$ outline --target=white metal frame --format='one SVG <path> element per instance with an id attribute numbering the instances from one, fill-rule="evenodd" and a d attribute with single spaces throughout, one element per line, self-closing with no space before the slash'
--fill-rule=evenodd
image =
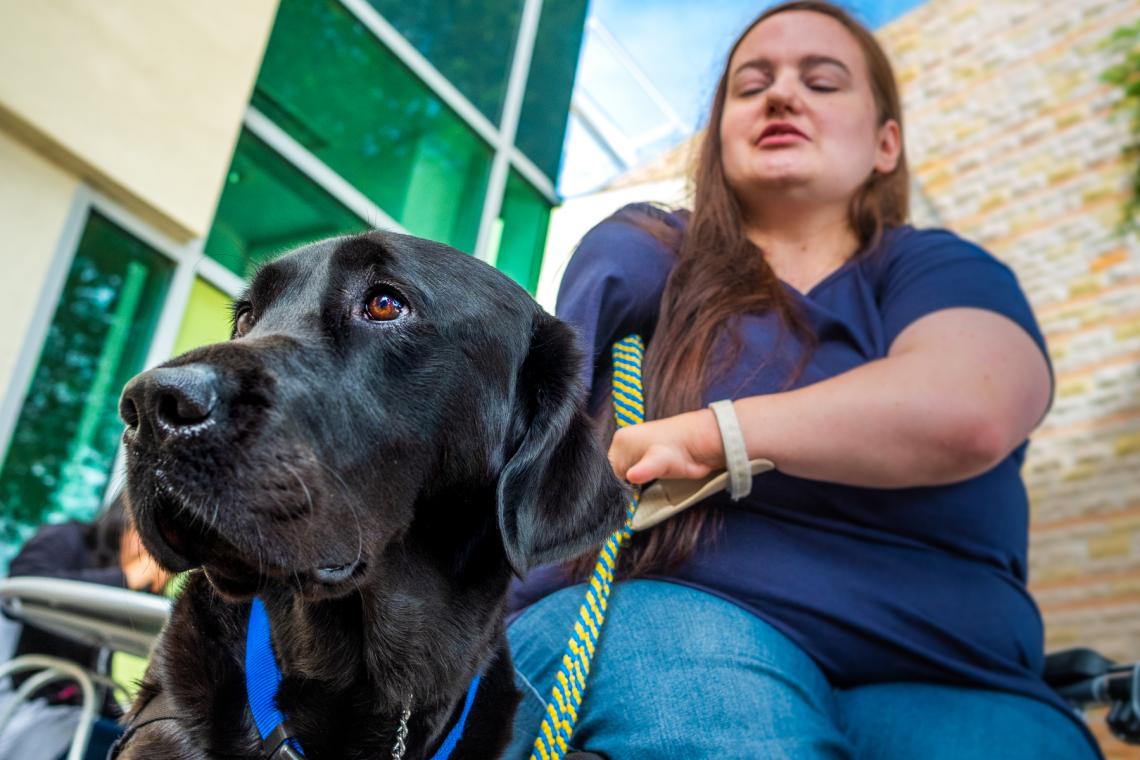
<path id="1" fill-rule="evenodd" d="M 246 128 L 257 137 L 268 145 L 285 160 L 340 203 L 369 224 L 379 228 L 402 232 L 407 232 L 402 226 L 351 184 L 290 136 L 251 104 L 247 109 L 243 121 Z"/>
<path id="2" fill-rule="evenodd" d="M 0 678 L 5 678 L 12 674 L 29 670 L 47 671 L 48 677 L 37 679 L 41 685 L 46 681 L 61 679 L 74 680 L 80 688 L 82 696 L 80 717 L 67 754 L 67 760 L 82 760 L 87 749 L 98 706 L 97 694 L 92 676 L 82 667 L 72 662 L 56 657 L 29 654 L 18 657 L 0 665 Z M 0 716 L 0 731 L 5 729 L 19 706 L 30 694 L 31 688 L 19 690 Z"/>
<path id="3" fill-rule="evenodd" d="M 583 128 L 592 138 L 596 144 L 619 169 L 625 170 L 637 164 L 637 146 L 624 133 L 590 94 L 585 89 L 576 89 L 571 100 L 571 114 L 576 117 Z"/>
<path id="4" fill-rule="evenodd" d="M 526 0 L 521 18 L 504 101 L 502 123 L 485 195 L 475 253 L 478 258 L 487 261 L 492 258 L 493 253 L 490 249 L 496 221 L 500 214 L 510 167 L 510 162 L 530 69 L 543 0 Z"/>
<path id="5" fill-rule="evenodd" d="M 620 43 L 597 17 L 591 16 L 586 23 L 587 32 L 594 34 L 596 39 L 610 52 L 618 63 L 634 80 L 639 87 L 653 102 L 665 117 L 664 134 L 657 131 L 649 133 L 652 137 L 640 139 L 635 146 L 640 147 L 644 142 L 674 132 L 689 134 L 694 129 L 677 112 L 669 100 L 651 80 Z"/>
<path id="6" fill-rule="evenodd" d="M 84 199 L 85 189 L 81 188 L 74 199 L 65 221 L 32 315 L 32 319 L 9 377 L 8 389 L 0 405 L 0 462 L 3 462 L 45 339 L 68 273 L 86 219 L 89 202 Z"/>
<path id="7" fill-rule="evenodd" d="M 596 17 L 587 18 L 585 29 L 588 39 L 596 41 L 610 54 L 619 67 L 627 73 L 639 89 L 648 97 L 664 118 L 659 125 L 638 135 L 627 134 L 583 86 L 576 86 L 572 94 L 571 115 L 621 172 L 641 163 L 640 153 L 644 148 L 659 140 L 676 135 L 689 136 L 695 128 L 681 117 L 667 98 L 602 22 Z"/>
<path id="8" fill-rule="evenodd" d="M 341 4 L 370 31 L 436 95 L 492 147 L 497 149 L 502 141 L 503 127 L 498 128 L 399 32 L 366 0 L 340 0 Z M 513 129 L 508 153 L 511 165 L 525 177 L 554 205 L 560 200 L 556 192 L 554 182 L 513 144 Z M 528 12 L 533 15 L 536 29 L 541 3 L 536 11 L 530 7 L 534 0 L 526 0 L 512 63 L 512 76 L 517 65 Z M 533 47 L 533 31 L 526 46 L 527 69 Z M 503 124 L 508 120 L 508 109 L 504 103 Z"/>
<path id="9" fill-rule="evenodd" d="M 500 125 L 496 126 L 366 0 L 339 0 L 342 6 L 423 83 L 436 96 L 495 151 L 484 197 L 475 250 L 476 257 L 487 260 L 494 227 L 501 208 L 509 169 L 513 168 L 529 181 L 552 205 L 559 201 L 553 181 L 517 148 L 515 142 L 543 0 L 526 0 L 520 20 Z M 242 120 L 246 128 L 337 201 L 371 225 L 384 229 L 407 232 L 395 219 L 251 104 Z"/>

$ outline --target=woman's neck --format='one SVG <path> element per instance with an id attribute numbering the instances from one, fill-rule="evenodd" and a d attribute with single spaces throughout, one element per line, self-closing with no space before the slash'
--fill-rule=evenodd
<path id="1" fill-rule="evenodd" d="M 845 208 L 839 209 L 815 209 L 798 213 L 786 209 L 777 217 L 773 214 L 746 222 L 745 232 L 750 241 L 761 250 L 766 261 L 778 277 L 804 294 L 845 262 L 858 249 L 858 239 L 851 229 Z"/>

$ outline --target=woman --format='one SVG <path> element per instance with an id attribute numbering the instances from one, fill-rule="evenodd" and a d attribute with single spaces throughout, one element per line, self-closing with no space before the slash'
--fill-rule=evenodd
<path id="1" fill-rule="evenodd" d="M 622 561 L 627 582 L 617 585 L 572 744 L 623 758 L 1084 758 L 1098 755 L 1092 738 L 1042 682 L 1043 640 L 1040 616 L 1026 589 L 1028 501 L 1019 474 L 1028 434 L 1047 412 L 1052 375 L 1041 334 L 1012 273 L 985 252 L 947 232 L 906 227 L 908 182 L 897 88 L 887 58 L 868 31 L 829 3 L 793 1 L 764 12 L 734 45 L 716 93 L 697 171 L 692 216 L 627 207 L 586 235 L 566 271 L 557 312 L 580 328 L 595 361 L 587 378 L 592 412 L 606 414 L 610 343 L 633 331 L 649 338 L 644 378 L 651 422 L 617 432 L 609 452 L 616 473 L 637 485 L 659 478 L 699 478 L 725 467 L 725 442 L 709 403 L 731 398 L 748 457 L 772 459 L 778 471 L 756 477 L 750 494 L 736 502 L 724 493 L 638 537 Z M 510 758 L 527 756 L 583 590 L 564 588 L 582 568 L 543 568 L 516 589 L 510 636 L 523 697 Z"/>

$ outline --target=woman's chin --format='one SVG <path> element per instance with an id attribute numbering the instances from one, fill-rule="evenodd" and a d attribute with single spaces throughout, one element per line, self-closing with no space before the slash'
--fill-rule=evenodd
<path id="1" fill-rule="evenodd" d="M 743 197 L 766 189 L 785 190 L 791 188 L 808 187 L 822 179 L 818 170 L 802 161 L 790 157 L 768 156 L 761 161 L 755 161 L 750 171 L 740 173 L 739 177 L 729 177 L 728 181 L 733 190 Z"/>
<path id="2" fill-rule="evenodd" d="M 775 207 L 790 207 L 819 208 L 827 202 L 828 193 L 823 192 L 813 181 L 814 177 L 802 172 L 789 171 L 756 176 L 751 180 L 747 190 L 737 193 L 747 207 L 759 209 L 771 209 Z"/>

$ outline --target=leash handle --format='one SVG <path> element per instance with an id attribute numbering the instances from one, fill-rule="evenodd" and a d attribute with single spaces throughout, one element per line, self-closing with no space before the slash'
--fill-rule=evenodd
<path id="1" fill-rule="evenodd" d="M 560 760 L 567 752 L 585 690 L 591 664 L 606 617 L 606 611 L 619 553 L 629 542 L 640 493 L 635 487 L 630 499 L 624 526 L 609 537 L 603 545 L 588 583 L 584 602 L 581 606 L 544 710 L 544 717 L 532 751 L 531 760 Z M 639 424 L 644 421 L 644 400 L 642 386 L 641 369 L 645 346 L 639 335 L 630 335 L 614 344 L 612 351 L 613 367 L 612 391 L 615 420 L 619 428 Z"/>

